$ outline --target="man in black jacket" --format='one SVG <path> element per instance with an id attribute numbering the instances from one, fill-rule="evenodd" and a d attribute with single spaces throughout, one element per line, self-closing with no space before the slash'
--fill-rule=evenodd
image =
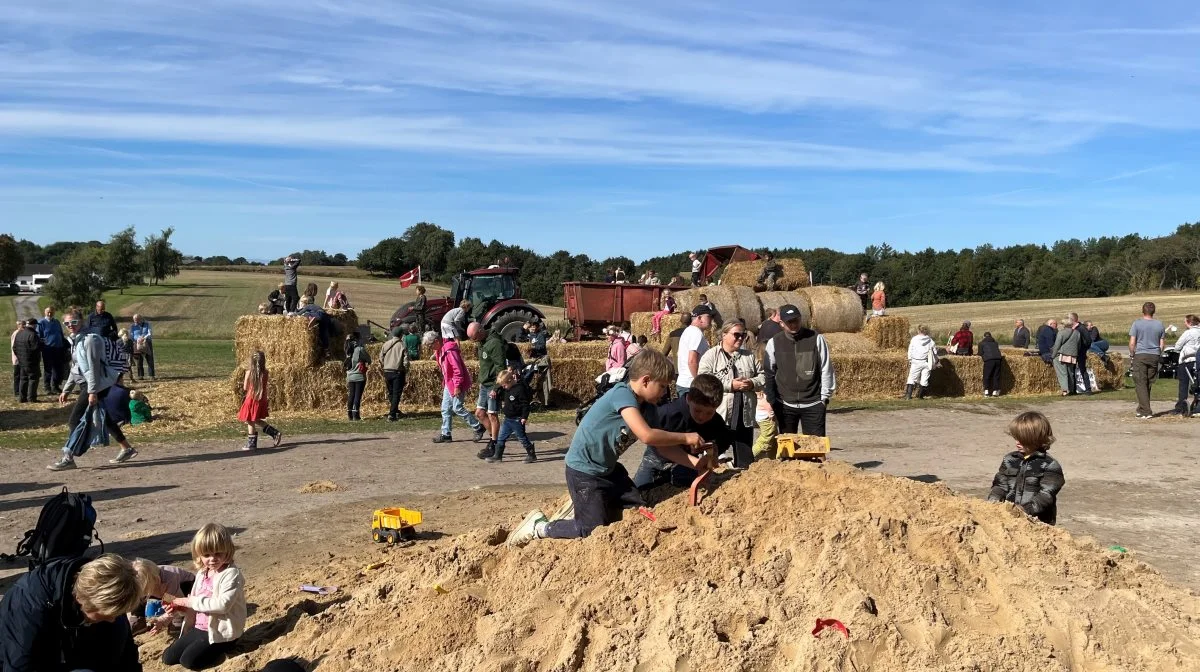
<path id="1" fill-rule="evenodd" d="M 133 565 L 119 556 L 109 554 L 96 558 L 67 558 L 54 560 L 31 571 L 17 581 L 0 602 L 0 669 L 4 672 L 68 672 L 82 670 L 97 672 L 142 672 L 138 651 L 125 615 L 141 602 L 141 591 Z"/>
<path id="2" fill-rule="evenodd" d="M 36 332 L 37 322 L 31 319 L 26 322 L 21 332 L 17 334 L 13 343 L 13 351 L 17 358 L 21 371 L 19 385 L 19 403 L 37 403 L 38 382 L 41 374 L 41 344 Z"/>
<path id="3" fill-rule="evenodd" d="M 1057 335 L 1058 327 L 1056 320 L 1050 319 L 1040 327 L 1037 333 L 1037 344 L 1040 357 L 1048 365 L 1052 364 L 1053 360 L 1052 351 L 1055 339 Z"/>
<path id="4" fill-rule="evenodd" d="M 826 412 L 829 401 L 836 388 L 836 380 L 827 343 L 821 334 L 803 326 L 801 312 L 796 306 L 789 304 L 778 309 L 784 329 L 765 344 L 763 369 L 766 377 L 765 391 L 767 400 L 774 408 L 779 435 L 801 432 L 811 436 L 826 436 Z"/>
<path id="5" fill-rule="evenodd" d="M 118 327 L 115 319 L 111 314 L 106 311 L 106 305 L 104 301 L 100 299 L 95 305 L 95 312 L 91 314 L 88 318 L 86 331 L 101 336 L 110 340 L 115 340 L 118 336 Z"/>

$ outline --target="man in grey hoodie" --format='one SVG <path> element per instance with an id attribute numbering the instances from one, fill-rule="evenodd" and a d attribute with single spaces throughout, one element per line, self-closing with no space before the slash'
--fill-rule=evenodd
<path id="1" fill-rule="evenodd" d="M 107 339 L 92 333 L 80 336 L 84 326 L 79 312 L 72 311 L 65 314 L 64 321 L 74 339 L 74 362 L 70 377 L 72 381 L 80 381 L 80 391 L 79 396 L 69 416 L 68 431 L 74 430 L 89 409 L 97 407 L 108 395 L 121 372 L 109 365 L 105 349 L 118 347 Z M 109 433 L 121 446 L 121 451 L 109 463 L 121 465 L 134 457 L 139 453 L 129 444 L 113 416 L 105 414 L 105 426 Z M 64 447 L 64 456 L 47 468 L 53 471 L 63 471 L 77 468 L 73 455 Z M 59 396 L 59 402 L 65 404 L 67 400 L 67 391 Z"/>

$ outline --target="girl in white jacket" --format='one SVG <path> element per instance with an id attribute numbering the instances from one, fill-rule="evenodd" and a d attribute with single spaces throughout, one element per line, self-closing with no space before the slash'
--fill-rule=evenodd
<path id="1" fill-rule="evenodd" d="M 1176 349 L 1179 353 L 1179 361 L 1176 372 L 1176 377 L 1178 381 L 1178 396 L 1174 413 L 1190 417 L 1200 401 L 1200 396 L 1195 396 L 1190 404 L 1188 399 L 1195 384 L 1197 373 L 1197 355 L 1200 350 L 1200 317 L 1190 314 L 1185 317 L 1187 328 L 1180 336 L 1175 345 Z"/>
<path id="2" fill-rule="evenodd" d="M 247 616 L 247 608 L 244 579 L 240 570 L 233 564 L 235 548 L 230 531 L 225 526 L 211 523 L 201 528 L 192 539 L 192 555 L 197 571 L 190 596 L 177 598 L 171 602 L 172 610 L 186 610 L 184 626 L 178 639 L 167 648 L 163 655 L 165 665 L 181 665 L 190 670 L 200 670 L 217 666 L 233 648 L 244 632 Z"/>
<path id="3" fill-rule="evenodd" d="M 929 334 L 929 327 L 925 325 L 919 325 L 917 334 L 911 339 L 908 351 L 910 366 L 905 392 L 904 399 L 911 399 L 915 387 L 918 399 L 923 399 L 928 389 L 930 374 L 937 364 L 936 344 Z"/>

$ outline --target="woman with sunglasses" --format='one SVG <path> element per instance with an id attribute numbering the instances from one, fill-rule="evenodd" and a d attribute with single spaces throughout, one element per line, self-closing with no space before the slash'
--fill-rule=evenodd
<path id="1" fill-rule="evenodd" d="M 765 375 L 752 352 L 744 348 L 744 344 L 749 335 L 743 323 L 733 319 L 722 328 L 719 347 L 711 348 L 700 358 L 699 373 L 714 375 L 721 381 L 725 392 L 722 402 L 717 410 L 734 434 L 734 467 L 747 468 L 753 459 L 752 448 L 758 392 L 764 389 Z"/>

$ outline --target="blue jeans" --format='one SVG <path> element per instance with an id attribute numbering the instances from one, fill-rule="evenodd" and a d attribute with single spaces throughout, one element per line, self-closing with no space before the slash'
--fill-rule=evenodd
<path id="1" fill-rule="evenodd" d="M 697 476 L 697 471 L 682 465 L 678 465 L 663 457 L 652 447 L 646 447 L 640 465 L 633 479 L 634 486 L 641 491 L 648 490 L 659 486 L 668 483 L 676 487 L 689 487 L 691 483 Z"/>
<path id="2" fill-rule="evenodd" d="M 451 436 L 451 430 L 452 414 L 457 415 L 465 421 L 472 430 L 478 431 L 481 427 L 480 423 L 471 412 L 466 409 L 463 400 L 465 392 L 455 396 L 450 394 L 449 389 L 443 388 L 443 394 L 441 408 L 442 421 L 441 428 L 441 436 Z"/>
<path id="3" fill-rule="evenodd" d="M 501 450 L 510 436 L 515 436 L 526 450 L 532 449 L 533 445 L 527 436 L 525 427 L 519 418 L 506 418 L 502 422 L 497 439 L 497 450 Z"/>

